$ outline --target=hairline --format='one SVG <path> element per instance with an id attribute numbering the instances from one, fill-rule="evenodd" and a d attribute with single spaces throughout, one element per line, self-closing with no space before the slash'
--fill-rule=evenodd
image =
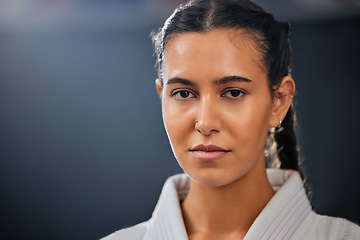
<path id="1" fill-rule="evenodd" d="M 246 36 L 242 40 L 247 39 L 248 41 L 242 41 L 245 43 L 255 51 L 258 55 L 258 59 L 253 59 L 253 61 L 266 73 L 268 79 L 268 75 L 269 67 L 264 59 L 264 55 L 260 52 L 259 48 L 260 48 L 259 38 L 264 38 L 263 34 L 257 30 L 250 27 L 215 27 L 211 26 L 201 31 L 187 31 L 177 32 L 170 34 L 163 39 L 162 48 L 163 46 L 162 52 L 162 56 L 160 68 L 161 76 L 161 85 L 164 86 L 163 77 L 163 69 L 165 61 L 165 50 L 167 45 L 171 40 L 176 38 L 182 34 L 193 33 L 205 34 L 215 30 L 220 30 L 229 31 L 228 36 L 229 36 L 229 40 L 236 48 L 236 41 L 239 41 L 239 36 Z M 270 89 L 272 93 L 274 89 L 270 85 L 270 81 L 267 79 L 269 89 Z"/>

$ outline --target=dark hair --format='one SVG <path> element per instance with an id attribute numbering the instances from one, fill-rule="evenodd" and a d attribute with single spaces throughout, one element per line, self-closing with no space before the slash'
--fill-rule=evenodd
<path id="1" fill-rule="evenodd" d="M 290 47 L 288 38 L 289 32 L 289 23 L 276 21 L 273 16 L 254 3 L 249 0 L 194 0 L 185 5 L 180 5 L 166 21 L 163 27 L 151 33 L 157 59 L 156 66 L 158 76 L 162 83 L 162 77 L 163 57 L 165 47 L 171 38 L 178 34 L 189 32 L 207 32 L 213 29 L 225 29 L 240 30 L 251 36 L 260 55 L 263 65 L 267 72 L 269 87 L 273 93 L 280 84 L 284 76 L 290 75 Z M 292 105 L 284 118 L 281 128 L 274 131 L 269 131 L 265 150 L 267 166 L 273 166 L 277 165 L 283 169 L 291 169 L 299 171 L 304 180 L 303 172 L 300 165 L 296 134 L 295 133 L 295 113 Z"/>

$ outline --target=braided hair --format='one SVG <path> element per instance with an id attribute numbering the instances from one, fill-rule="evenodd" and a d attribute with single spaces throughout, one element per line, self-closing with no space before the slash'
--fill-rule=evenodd
<path id="1" fill-rule="evenodd" d="M 239 30 L 253 37 L 254 42 L 267 73 L 269 87 L 273 94 L 281 83 L 284 76 L 290 75 L 290 66 L 289 23 L 276 21 L 272 14 L 268 13 L 250 0 L 194 0 L 184 5 L 180 5 L 166 21 L 163 27 L 153 31 L 151 35 L 153 42 L 157 59 L 155 67 L 162 85 L 163 83 L 163 73 L 164 49 L 169 40 L 179 34 L 189 32 L 194 32 L 205 33 L 214 29 L 224 29 Z M 274 130 L 269 129 L 265 151 L 267 167 L 276 166 L 282 169 L 292 169 L 298 171 L 304 180 L 303 172 L 300 165 L 295 128 L 295 114 L 293 106 L 291 105 L 282 123 L 281 128 Z"/>

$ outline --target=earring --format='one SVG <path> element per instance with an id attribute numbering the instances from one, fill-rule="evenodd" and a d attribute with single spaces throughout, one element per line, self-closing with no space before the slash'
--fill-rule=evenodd
<path id="1" fill-rule="evenodd" d="M 282 122 L 280 119 L 280 123 L 276 128 L 275 126 L 275 131 L 278 131 L 283 127 L 281 126 Z"/>

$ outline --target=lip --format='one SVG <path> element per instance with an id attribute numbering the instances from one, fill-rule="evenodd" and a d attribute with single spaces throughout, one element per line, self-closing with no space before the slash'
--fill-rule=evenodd
<path id="1" fill-rule="evenodd" d="M 202 161 L 214 161 L 222 157 L 231 151 L 222 148 L 215 145 L 206 145 L 200 144 L 202 145 L 198 145 L 191 149 L 190 148 L 190 153 L 197 159 L 201 160 Z"/>

